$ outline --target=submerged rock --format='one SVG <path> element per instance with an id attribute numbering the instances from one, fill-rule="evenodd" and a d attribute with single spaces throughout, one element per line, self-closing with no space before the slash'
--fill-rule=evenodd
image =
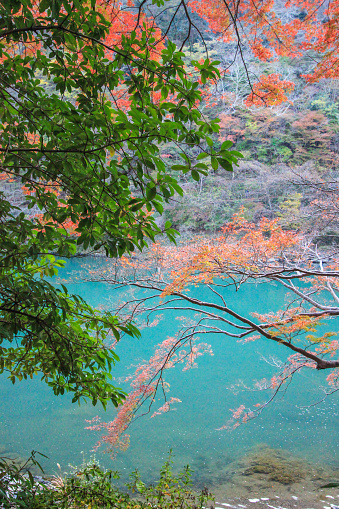
<path id="1" fill-rule="evenodd" d="M 311 462 L 304 458 L 299 458 L 285 450 L 272 448 L 264 444 L 260 445 L 250 449 L 246 455 L 224 466 L 215 477 L 211 490 L 218 500 L 228 501 L 238 497 L 242 501 L 256 498 L 260 498 L 260 502 L 248 504 L 255 507 L 271 503 L 266 499 L 273 499 L 280 496 L 285 500 L 290 500 L 284 508 L 316 508 L 325 506 L 319 500 L 326 494 L 319 488 L 330 480 L 339 478 L 339 468 Z M 339 490 L 329 492 L 339 501 Z"/>
<path id="2" fill-rule="evenodd" d="M 250 464 L 243 472 L 243 475 L 248 476 L 259 474 L 264 476 L 267 480 L 286 485 L 299 482 L 306 477 L 306 471 L 301 462 L 290 457 L 287 457 L 277 450 L 267 447 L 257 452 L 255 452 L 247 457 Z"/>

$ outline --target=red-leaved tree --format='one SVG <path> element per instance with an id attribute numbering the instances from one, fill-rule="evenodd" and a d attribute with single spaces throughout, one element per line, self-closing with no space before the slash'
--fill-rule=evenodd
<path id="1" fill-rule="evenodd" d="M 162 387 L 166 402 L 155 414 L 169 410 L 176 398 L 166 399 L 165 371 L 177 364 L 183 364 L 185 369 L 192 367 L 200 355 L 211 352 L 210 346 L 200 340 L 202 336 L 213 334 L 224 335 L 238 342 L 258 341 L 261 337 L 278 344 L 285 356 L 285 361 L 277 365 L 277 373 L 270 379 L 262 382 L 262 389 L 268 390 L 270 396 L 252 408 L 246 408 L 242 405 L 233 412 L 233 427 L 258 415 L 295 373 L 305 369 L 327 370 L 328 394 L 339 390 L 339 343 L 334 332 L 323 332 L 320 326 L 339 317 L 339 260 L 335 251 L 320 253 L 315 245 L 304 235 L 283 229 L 278 219 L 270 220 L 263 218 L 259 224 L 248 222 L 240 212 L 223 229 L 218 237 L 208 240 L 198 237 L 177 247 L 154 244 L 147 256 L 139 259 L 126 257 L 102 271 L 93 272 L 92 277 L 96 280 L 150 291 L 141 295 L 136 292 L 132 301 L 121 304 L 119 312 L 122 316 L 144 321 L 147 326 L 157 326 L 158 315 L 174 311 L 178 314 L 188 310 L 193 311 L 190 319 L 183 319 L 180 329 L 173 337 L 167 338 L 158 346 L 154 355 L 148 362 L 138 367 L 132 380 L 132 391 L 120 408 L 115 421 L 107 423 L 93 422 L 91 428 L 105 430 L 103 442 L 108 443 L 112 451 L 122 445 L 127 446 L 125 432 L 137 409 L 147 400 L 150 408 L 157 390 Z M 259 314 L 254 301 L 250 317 L 234 310 L 227 302 L 226 289 L 238 290 L 243 284 L 273 283 L 282 287 L 290 295 L 285 306 L 277 311 L 273 306 L 264 314 Z M 200 298 L 199 288 L 203 288 L 204 299 Z M 242 363 L 239 358 L 239 370 Z"/>

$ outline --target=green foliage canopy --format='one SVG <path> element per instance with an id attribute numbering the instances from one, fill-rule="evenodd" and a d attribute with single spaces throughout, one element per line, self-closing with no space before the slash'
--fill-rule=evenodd
<path id="1" fill-rule="evenodd" d="M 108 256 L 116 257 L 142 248 L 157 235 L 164 234 L 173 241 L 177 232 L 167 222 L 163 232 L 157 225 L 151 211 L 162 213 L 163 203 L 182 190 L 161 157 L 161 147 L 170 141 L 180 147 L 183 164 L 173 167 L 173 171 L 190 172 L 195 180 L 207 172 L 208 164 L 199 160 L 207 156 L 214 165 L 230 168 L 238 155 L 225 146 L 216 154 L 211 136 L 219 129 L 217 120 L 207 124 L 197 108 L 200 98 L 198 84 L 189 79 L 185 71 L 182 53 L 169 41 L 158 45 L 154 35 L 155 29 L 139 22 L 116 41 L 112 35 L 112 21 L 102 6 L 111 4 L 77 0 L 31 1 L 4 0 L 0 2 L 0 111 L 1 127 L 0 161 L 2 178 L 24 186 L 29 213 L 16 206 L 6 192 L 0 194 L 0 216 L 2 235 L 0 250 L 0 372 L 6 372 L 13 382 L 39 373 L 56 394 L 73 392 L 73 402 L 88 397 L 95 405 L 98 400 L 105 406 L 110 400 L 117 406 L 125 394 L 110 383 L 110 370 L 118 358 L 104 341 L 109 331 L 118 341 L 122 332 L 137 337 L 139 333 L 132 323 L 121 323 L 113 314 L 96 311 L 79 297 L 69 294 L 66 287 L 56 288 L 47 280 L 64 264 L 59 257 L 70 257 L 82 252 L 104 250 Z M 195 62 L 203 81 L 219 74 L 215 63 L 206 59 L 203 63 Z M 186 155 L 185 148 L 196 147 L 201 155 L 195 165 Z"/>

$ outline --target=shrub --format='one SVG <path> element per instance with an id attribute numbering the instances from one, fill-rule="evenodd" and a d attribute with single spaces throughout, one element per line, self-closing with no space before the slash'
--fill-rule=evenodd
<path id="1" fill-rule="evenodd" d="M 41 482 L 42 478 L 33 477 L 26 467 L 28 463 L 35 466 L 40 464 L 34 459 L 34 451 L 24 469 L 6 460 L 0 461 L 0 507 L 6 509 L 78 509 L 82 508 L 101 509 L 188 509 L 202 509 L 213 497 L 205 487 L 200 493 L 193 492 L 191 479 L 192 471 L 188 465 L 177 476 L 172 473 L 172 457 L 171 453 L 160 471 L 160 479 L 153 485 L 146 485 L 141 479 L 137 470 L 130 475 L 130 482 L 126 485 L 130 493 L 125 492 L 113 485 L 113 481 L 119 479 L 119 472 L 103 469 L 94 458 L 79 467 L 73 467 L 71 475 L 63 477 L 57 476 L 50 478 L 48 483 Z"/>

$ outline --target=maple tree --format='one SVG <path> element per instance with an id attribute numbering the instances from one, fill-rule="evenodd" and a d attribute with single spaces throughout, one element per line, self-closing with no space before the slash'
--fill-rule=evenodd
<path id="1" fill-rule="evenodd" d="M 0 198 L 2 236 L 0 256 L 0 371 L 7 373 L 12 382 L 39 374 L 55 393 L 73 392 L 73 402 L 88 397 L 95 405 L 98 400 L 105 406 L 111 400 L 116 406 L 124 397 L 124 393 L 110 383 L 110 372 L 118 357 L 104 342 L 109 331 L 118 339 L 122 333 L 138 336 L 139 332 L 132 323 L 94 309 L 77 296 L 69 294 L 66 287 L 56 288 L 48 281 L 64 264 L 59 257 L 69 257 L 102 249 L 109 256 L 118 256 L 143 248 L 159 234 L 174 240 L 176 233 L 168 222 L 162 230 L 157 226 L 152 210 L 162 214 L 163 203 L 182 191 L 174 172 L 190 173 L 195 180 L 209 168 L 202 158 L 212 159 L 214 164 L 231 166 L 238 158 L 227 146 L 216 152 L 211 136 L 219 130 L 217 121 L 206 122 L 197 106 L 202 98 L 197 86 L 186 74 L 182 54 L 170 40 L 164 40 L 153 18 L 113 1 L 47 0 L 0 1 L 0 57 L 1 133 L 0 156 L 2 191 Z M 166 165 L 159 150 L 166 141 L 176 144 L 183 160 L 181 165 Z M 207 59 L 197 65 L 203 81 L 219 74 L 214 63 Z M 191 161 L 185 152 L 195 146 L 200 154 L 197 161 Z M 9 196 L 13 188 L 20 190 L 13 199 Z"/>
<path id="2" fill-rule="evenodd" d="M 118 410 L 117 417 L 111 422 L 91 422 L 89 428 L 106 432 L 100 443 L 106 443 L 112 451 L 128 445 L 126 430 L 138 409 L 148 401 L 150 407 L 154 404 L 156 391 L 161 387 L 165 396 L 165 404 L 152 415 L 169 411 L 176 398 L 166 396 L 165 371 L 181 363 L 186 370 L 195 365 L 198 358 L 205 353 L 211 353 L 211 347 L 199 339 L 210 334 L 220 334 L 241 342 L 257 341 L 261 338 L 275 343 L 287 353 L 285 362 L 276 362 L 277 373 L 273 377 L 257 383 L 256 388 L 269 391 L 269 398 L 248 409 L 243 405 L 233 412 L 231 425 L 236 426 L 258 415 L 294 375 L 302 369 L 329 370 L 327 395 L 339 390 L 339 343 L 334 332 L 324 332 L 321 327 L 339 316 L 339 262 L 336 251 L 321 254 L 305 235 L 284 229 L 277 219 L 269 220 L 264 218 L 257 224 L 248 222 L 240 212 L 222 230 L 218 237 L 210 239 L 198 237 L 177 247 L 154 244 L 146 258 L 135 259 L 124 257 L 104 270 L 92 270 L 92 279 L 130 288 L 150 290 L 140 294 L 134 292 L 132 301 L 121 304 L 118 310 L 119 316 L 142 320 L 148 326 L 156 326 L 160 316 L 167 312 L 192 312 L 189 318 L 183 318 L 179 331 L 161 343 L 150 360 L 137 368 L 131 384 L 132 391 Z M 279 310 L 269 308 L 266 314 L 259 314 L 254 301 L 251 315 L 247 316 L 233 309 L 226 294 L 228 288 L 238 290 L 242 285 L 252 283 L 276 283 L 290 294 L 285 307 Z"/>
<path id="3" fill-rule="evenodd" d="M 227 1 L 221 0 L 189 0 L 186 5 L 193 13 L 197 13 L 208 25 L 208 29 L 223 43 L 229 57 L 220 79 L 228 79 L 228 75 L 240 61 L 250 90 L 245 101 L 246 106 L 265 107 L 277 106 L 289 100 L 289 95 L 294 89 L 294 82 L 285 78 L 281 72 L 271 72 L 268 67 L 264 73 L 258 76 L 257 71 L 249 67 L 251 56 L 258 62 L 278 62 L 282 58 L 294 60 L 308 59 L 307 69 L 301 74 L 306 84 L 313 84 L 325 79 L 338 79 L 339 52 L 338 19 L 339 7 L 338 2 L 311 0 L 290 0 L 283 2 L 248 0 Z M 226 96 L 222 86 L 212 86 L 211 94 L 217 94 L 223 102 Z M 195 27 L 201 37 L 203 34 L 199 27 Z M 227 95 L 234 96 L 234 89 Z M 193 20 L 189 20 L 194 27 Z"/>

